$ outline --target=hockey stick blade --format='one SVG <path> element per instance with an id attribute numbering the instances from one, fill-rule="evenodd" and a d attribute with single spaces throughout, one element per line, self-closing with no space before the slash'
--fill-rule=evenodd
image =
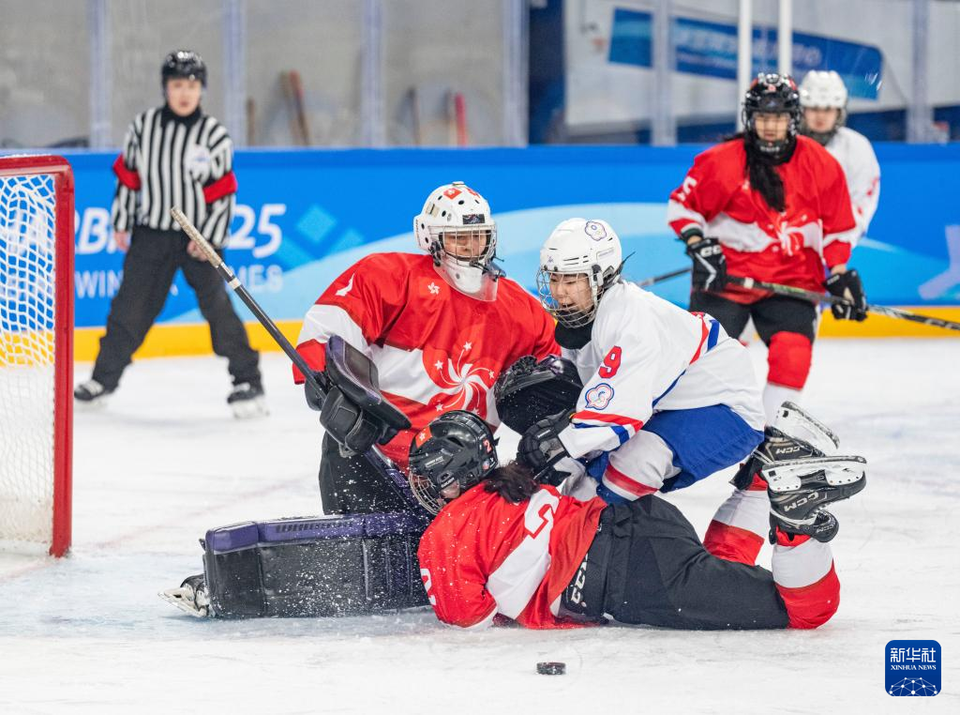
<path id="1" fill-rule="evenodd" d="M 840 486 L 853 483 L 863 478 L 865 474 L 866 459 L 860 456 L 831 456 L 829 457 L 814 457 L 795 460 L 786 460 L 762 467 L 760 473 L 772 492 L 779 493 L 794 491 L 802 487 L 802 478 L 823 471 L 826 482 L 831 486 Z"/>

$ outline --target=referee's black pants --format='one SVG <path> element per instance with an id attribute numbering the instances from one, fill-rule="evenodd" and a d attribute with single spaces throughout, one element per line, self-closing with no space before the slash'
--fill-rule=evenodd
<path id="1" fill-rule="evenodd" d="M 124 260 L 122 281 L 112 301 L 105 334 L 101 339 L 92 377 L 109 390 L 116 389 L 125 368 L 130 364 L 133 354 L 143 342 L 148 331 L 162 310 L 177 271 L 182 270 L 186 281 L 195 292 L 200 312 L 209 324 L 213 350 L 217 355 L 228 359 L 228 370 L 235 384 L 244 382 L 259 383 L 261 378 L 258 366 L 259 354 L 251 348 L 245 328 L 232 306 L 222 278 L 208 262 L 192 258 L 187 252 L 188 237 L 181 231 L 164 231 L 138 226 L 133 231 L 129 248 Z"/>

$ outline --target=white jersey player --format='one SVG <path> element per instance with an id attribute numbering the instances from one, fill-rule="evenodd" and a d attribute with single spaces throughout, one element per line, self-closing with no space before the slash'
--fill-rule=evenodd
<path id="1" fill-rule="evenodd" d="M 857 226 L 857 239 L 866 234 L 878 204 L 880 188 L 880 168 L 874 151 L 869 140 L 861 134 L 844 126 L 848 94 L 842 78 L 834 71 L 811 71 L 804 78 L 799 88 L 800 100 L 803 111 L 802 133 L 823 145 L 839 162 L 846 176 L 854 216 Z"/>
<path id="2" fill-rule="evenodd" d="M 569 424 L 555 426 L 559 441 L 568 457 L 592 459 L 591 475 L 599 479 L 598 494 L 610 502 L 632 500 L 649 493 L 681 488 L 744 459 L 763 439 L 764 416 L 758 382 L 744 347 L 726 334 L 719 322 L 707 314 L 692 314 L 620 278 L 622 257 L 619 237 L 606 221 L 576 218 L 561 222 L 542 247 L 538 283 L 542 303 L 558 320 L 556 336 L 565 356 L 576 364 L 584 386 Z M 537 449 L 532 429 L 524 437 L 521 452 Z M 541 469 L 535 455 L 527 464 Z"/>

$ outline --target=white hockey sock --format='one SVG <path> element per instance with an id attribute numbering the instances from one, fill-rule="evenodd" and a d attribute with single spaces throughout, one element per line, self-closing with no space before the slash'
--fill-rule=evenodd
<path id="1" fill-rule="evenodd" d="M 763 404 L 767 422 L 768 425 L 772 423 L 781 404 L 786 401 L 792 401 L 799 404 L 802 392 L 801 390 L 767 382 L 763 392 Z"/>

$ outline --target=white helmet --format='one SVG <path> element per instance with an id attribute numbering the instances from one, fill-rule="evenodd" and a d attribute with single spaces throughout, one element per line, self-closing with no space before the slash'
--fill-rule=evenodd
<path id="1" fill-rule="evenodd" d="M 842 79 L 836 71 L 809 71 L 799 87 L 800 101 L 803 109 L 837 109 L 837 119 L 828 131 L 814 131 L 805 120 L 801 123 L 801 133 L 826 146 L 844 123 L 848 96 L 848 92 Z"/>
<path id="2" fill-rule="evenodd" d="M 595 219 L 572 218 L 561 222 L 553 231 L 541 248 L 540 265 L 537 276 L 538 292 L 542 304 L 564 327 L 573 328 L 584 326 L 593 320 L 604 291 L 619 280 L 623 264 L 620 240 L 616 233 L 606 221 Z M 588 310 L 564 308 L 554 298 L 550 289 L 550 274 L 569 275 L 586 275 L 592 299 L 592 307 Z"/>
<path id="3" fill-rule="evenodd" d="M 836 71 L 811 71 L 806 74 L 799 88 L 801 107 L 806 108 L 830 108 L 845 109 L 848 101 L 848 92 L 842 79 Z"/>
<path id="4" fill-rule="evenodd" d="M 430 193 L 421 212 L 414 219 L 414 231 L 419 247 L 433 256 L 435 266 L 444 280 L 458 291 L 480 300 L 493 300 L 496 295 L 497 281 L 501 274 L 492 261 L 496 254 L 497 232 L 487 201 L 478 193 L 461 182 L 454 182 L 439 187 Z M 444 233 L 463 242 L 470 242 L 476 249 L 452 254 L 444 245 Z"/>

